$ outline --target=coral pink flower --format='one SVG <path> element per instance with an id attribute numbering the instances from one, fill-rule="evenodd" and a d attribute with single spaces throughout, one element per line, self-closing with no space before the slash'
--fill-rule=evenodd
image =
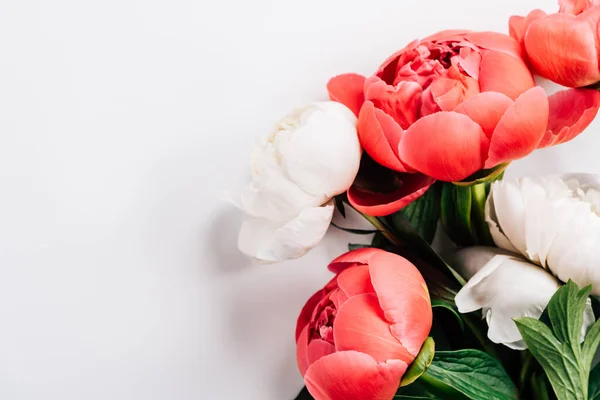
<path id="1" fill-rule="evenodd" d="M 600 81 L 599 56 L 598 50 L 600 46 L 598 28 L 598 24 L 600 20 L 600 0 L 562 0 L 560 4 L 560 13 L 548 15 L 543 10 L 534 10 L 526 17 L 512 16 L 509 23 L 511 35 L 522 45 L 535 72 L 559 84 L 569 87 L 583 87 Z"/>
<path id="2" fill-rule="evenodd" d="M 427 286 L 417 268 L 403 257 L 377 249 L 359 249 L 336 258 L 328 268 L 337 275 L 325 287 L 310 298 L 303 309 L 298 320 L 296 333 L 298 365 L 310 393 L 317 400 L 339 400 L 350 399 L 373 400 L 389 400 L 394 397 L 402 377 L 409 365 L 413 362 L 430 331 L 432 323 L 432 310 Z"/>
<path id="3" fill-rule="evenodd" d="M 531 73 L 523 59 L 519 42 L 506 35 L 490 32 L 444 31 L 410 44 L 386 60 L 375 75 L 367 78 L 356 74 L 344 74 L 329 80 L 328 89 L 331 99 L 345 104 L 359 116 L 358 131 L 361 144 L 370 157 L 380 164 L 399 173 L 408 184 L 403 185 L 395 192 L 377 196 L 351 188 L 348 193 L 349 201 L 360 211 L 373 215 L 384 215 L 398 210 L 424 193 L 434 180 L 460 181 L 479 171 L 524 157 L 539 147 L 561 143 L 578 135 L 591 121 L 597 112 L 600 96 L 596 91 L 571 91 L 560 93 L 548 98 L 542 88 L 536 87 Z"/>

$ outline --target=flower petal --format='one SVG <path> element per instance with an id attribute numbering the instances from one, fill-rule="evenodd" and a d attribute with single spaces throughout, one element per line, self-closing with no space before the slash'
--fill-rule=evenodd
<path id="1" fill-rule="evenodd" d="M 365 190 L 353 185 L 348 192 L 348 199 L 351 205 L 360 212 L 372 216 L 384 216 L 392 214 L 405 207 L 424 194 L 436 180 L 420 173 L 412 174 L 406 173 L 401 175 L 402 185 L 395 191 L 388 193 L 378 193 Z"/>
<path id="2" fill-rule="evenodd" d="M 380 307 L 384 313 L 386 320 L 392 324 L 390 328 L 392 334 L 413 356 L 417 356 L 431 329 L 432 321 L 432 312 L 428 289 L 422 276 L 416 267 L 406 259 L 393 253 L 383 252 L 374 255 L 369 263 L 371 280 L 376 292 Z"/>
<path id="3" fill-rule="evenodd" d="M 522 94 L 535 86 L 535 82 L 531 73 L 524 62 L 520 59 L 499 51 L 487 51 L 483 55 L 480 67 L 480 71 L 479 80 L 481 92 L 497 92 L 502 93 L 514 100 Z"/>
<path id="4" fill-rule="evenodd" d="M 346 269 L 351 267 L 355 265 L 364 265 L 368 264 L 373 255 L 383 251 L 383 250 L 375 248 L 361 248 L 343 254 L 335 259 L 329 264 L 328 269 L 332 272 L 338 274 Z"/>
<path id="5" fill-rule="evenodd" d="M 308 348 L 309 336 L 308 338 L 309 326 L 305 325 L 301 331 L 297 339 L 296 348 L 296 357 L 298 368 L 302 376 L 304 376 L 309 366 L 307 350 Z"/>
<path id="6" fill-rule="evenodd" d="M 326 356 L 335 352 L 335 348 L 333 344 L 321 339 L 314 339 L 309 342 L 306 352 L 307 356 L 308 365 L 310 365 L 322 358 Z"/>
<path id="7" fill-rule="evenodd" d="M 350 399 L 379 400 L 389 400 L 393 398 L 399 386 L 401 378 L 408 367 L 406 363 L 398 360 L 391 360 L 380 364 L 370 356 L 356 351 L 345 351 L 332 354 L 322 358 L 310 366 L 304 377 L 307 389 L 316 400 L 346 400 Z"/>
<path id="8" fill-rule="evenodd" d="M 348 298 L 359 294 L 370 293 L 376 293 L 372 285 L 369 273 L 369 269 L 367 265 L 356 265 L 343 270 L 338 276 L 337 280 L 339 287 Z"/>
<path id="9" fill-rule="evenodd" d="M 523 157 L 531 153 L 539 144 L 547 128 L 549 111 L 548 101 L 544 90 L 540 87 L 535 87 L 522 94 L 506 112 L 500 120 L 493 134 L 489 150 L 489 157 L 485 164 L 485 168 L 492 168 L 504 162 L 512 161 Z"/>
<path id="10" fill-rule="evenodd" d="M 501 118 L 509 107 L 514 103 L 509 97 L 501 93 L 493 92 L 485 92 L 476 95 L 468 99 L 458 106 L 454 111 L 458 113 L 466 115 L 481 126 L 488 139 L 492 137 L 493 132 Z"/>
<path id="11" fill-rule="evenodd" d="M 471 247 L 464 248 L 445 255 L 444 258 L 462 277 L 468 281 L 493 259 L 499 255 L 514 255 L 514 252 L 510 252 L 501 248 L 493 247 L 473 246 Z M 498 266 L 493 263 L 494 267 L 488 266 L 490 273 Z M 472 308 L 474 311 L 482 306 Z M 465 309 L 470 309 L 471 307 L 464 306 Z M 468 313 L 472 311 L 464 311 Z"/>
<path id="12" fill-rule="evenodd" d="M 547 147 L 566 142 L 572 139 L 578 135 L 589 126 L 597 114 L 600 106 L 600 94 L 597 90 L 587 89 L 569 89 L 556 93 L 548 98 L 550 113 L 549 117 L 548 130 L 542 140 L 538 147 Z"/>
<path id="13" fill-rule="evenodd" d="M 392 117 L 395 122 L 403 129 L 407 128 L 417 120 L 421 102 L 422 88 L 418 83 L 405 81 L 401 82 L 395 86 L 389 85 L 378 77 L 375 76 L 367 78 L 365 85 L 365 99 L 372 102 L 376 108 L 381 110 L 386 114 Z"/>
<path id="14" fill-rule="evenodd" d="M 521 49 L 519 43 L 508 35 L 495 32 L 491 32 L 471 32 L 465 35 L 465 39 L 478 46 L 479 47 L 496 52 L 500 52 L 511 56 L 518 59 L 521 59 Z"/>
<path id="15" fill-rule="evenodd" d="M 559 0 L 560 9 L 559 12 L 562 13 L 569 13 L 577 15 L 583 12 L 592 7 L 600 5 L 600 0 Z"/>
<path id="16" fill-rule="evenodd" d="M 321 289 L 312 296 L 308 300 L 303 308 L 297 321 L 296 330 L 296 341 L 297 341 L 302 331 L 309 323 L 314 310 L 317 305 L 323 298 L 325 294 L 325 290 Z"/>
<path id="17" fill-rule="evenodd" d="M 539 319 L 552 296 L 560 286 L 559 281 L 543 269 L 521 259 L 502 255 L 498 255 L 482 268 L 458 293 L 455 300 L 460 312 L 465 313 L 481 307 L 489 325 L 488 336 L 493 343 L 502 343 L 513 349 L 524 350 L 526 347 L 513 319 L 521 317 L 529 317 Z"/>
<path id="18" fill-rule="evenodd" d="M 483 168 L 490 142 L 478 124 L 465 115 L 454 112 L 439 112 L 420 119 L 406 131 L 399 145 L 400 158 L 411 167 L 438 180 L 447 181 L 459 181 Z"/>
<path id="19" fill-rule="evenodd" d="M 499 225 L 498 219 L 495 207 L 494 196 L 490 194 L 486 202 L 484 210 L 485 216 L 485 220 L 488 226 L 489 230 L 494 242 L 498 247 L 515 253 L 519 253 L 519 250 L 514 247 L 508 238 L 501 229 Z"/>
<path id="20" fill-rule="evenodd" d="M 331 101 L 313 103 L 301 115 L 301 126 L 290 132 L 282 132 L 286 140 L 280 139 L 278 146 L 280 163 L 288 177 L 306 192 L 322 200 L 321 204 L 335 196 L 344 192 L 351 186 L 359 169 L 362 152 L 356 128 L 357 119 L 345 105 Z"/>
<path id="21" fill-rule="evenodd" d="M 390 332 L 390 324 L 385 318 L 379 304 L 377 294 L 361 294 L 350 298 L 338 309 L 333 328 L 335 346 L 338 351 L 353 350 L 368 354 L 380 363 L 392 359 L 401 360 L 409 364 L 414 360 L 415 356 L 408 351 Z"/>
<path id="22" fill-rule="evenodd" d="M 537 19 L 529 25 L 524 41 L 530 62 L 539 74 L 564 86 L 571 87 L 581 87 L 600 81 L 597 44 L 597 27 L 600 16 L 600 6 L 577 17 L 571 14 L 561 13 Z"/>
<path id="23" fill-rule="evenodd" d="M 297 217 L 284 224 L 260 218 L 249 218 L 242 224 L 238 240 L 238 247 L 244 254 L 265 262 L 277 262 L 300 257 L 320 242 L 328 229 L 332 218 L 334 209 L 333 205 L 328 205 L 321 207 L 305 208 Z"/>
<path id="24" fill-rule="evenodd" d="M 378 163 L 386 167 L 396 171 L 405 172 L 412 171 L 399 160 L 397 148 L 402 136 L 404 132 L 400 126 L 391 117 L 375 107 L 372 102 L 366 101 L 361 110 L 358 122 L 358 131 L 360 142 L 367 153 Z"/>
<path id="25" fill-rule="evenodd" d="M 516 249 L 525 256 L 526 254 L 526 236 L 525 232 L 526 210 L 526 205 L 518 182 L 507 180 L 498 181 L 493 184 L 489 195 L 492 199 L 494 207 L 493 211 L 497 221 L 503 233 L 510 243 L 511 247 L 507 246 L 505 247 L 503 242 L 496 242 L 496 245 L 503 247 L 507 250 Z"/>
<path id="26" fill-rule="evenodd" d="M 523 46 L 524 42 L 525 35 L 529 26 L 532 22 L 536 20 L 547 16 L 547 14 L 541 10 L 537 9 L 530 12 L 527 17 L 515 16 L 510 17 L 509 21 L 509 25 L 510 35 L 513 38 Z"/>
<path id="27" fill-rule="evenodd" d="M 345 74 L 339 75 L 330 79 L 327 85 L 327 89 L 331 100 L 342 103 L 358 116 L 361 107 L 364 102 L 364 89 L 365 77 L 361 75 L 352 73 Z"/>

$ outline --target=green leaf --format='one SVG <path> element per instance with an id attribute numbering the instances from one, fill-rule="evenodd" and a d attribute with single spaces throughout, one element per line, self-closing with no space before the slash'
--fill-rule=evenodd
<path id="1" fill-rule="evenodd" d="M 486 399 L 507 400 L 518 399 L 518 393 L 514 384 L 498 360 L 483 352 L 476 350 L 460 350 L 448 352 L 439 352 L 435 354 L 434 360 L 427 371 L 422 377 L 421 381 L 429 388 L 446 393 L 450 396 L 441 398 L 464 398 L 476 400 Z"/>
<path id="2" fill-rule="evenodd" d="M 600 400 L 600 366 L 595 367 L 590 374 L 589 383 L 589 387 L 588 400 Z"/>
<path id="3" fill-rule="evenodd" d="M 600 320 L 598 320 L 590 329 L 586 335 L 582 350 L 582 355 L 584 358 L 584 362 L 591 365 L 595 355 L 600 345 Z"/>
<path id="4" fill-rule="evenodd" d="M 332 222 L 331 225 L 340 230 L 350 233 L 360 235 L 367 235 L 374 234 L 378 232 L 377 230 L 369 230 L 355 229 L 342 227 Z"/>
<path id="5" fill-rule="evenodd" d="M 464 323 L 462 317 L 454 307 L 450 304 L 442 300 L 432 300 L 431 303 L 431 307 L 434 308 L 442 308 L 447 310 L 451 312 L 455 317 L 462 331 L 464 331 Z"/>
<path id="6" fill-rule="evenodd" d="M 574 348 L 574 353 L 577 354 L 580 350 L 581 334 L 583 322 L 583 314 L 586 307 L 586 302 L 591 290 L 591 286 L 580 290 L 574 282 L 570 280 L 564 286 L 560 288 L 552 298 L 548 305 L 548 313 L 553 331 L 556 337 L 562 342 L 566 342 Z"/>
<path id="7" fill-rule="evenodd" d="M 557 397 L 562 400 L 577 400 L 582 398 L 585 391 L 584 384 L 581 380 L 578 361 L 570 346 L 566 343 L 562 343 L 555 337 L 550 328 L 540 321 L 532 318 L 521 318 L 515 319 L 518 328 L 528 348 L 544 369 Z"/>
<path id="8" fill-rule="evenodd" d="M 400 387 L 408 386 L 417 380 L 422 375 L 426 372 L 432 362 L 435 351 L 435 341 L 430 337 L 428 337 L 422 346 L 419 353 L 402 378 L 400 385 Z"/>
<path id="9" fill-rule="evenodd" d="M 442 183 L 438 182 L 430 187 L 426 193 L 392 216 L 392 222 L 395 226 L 394 218 L 399 215 L 403 215 L 411 224 L 425 241 L 432 244 L 437 228 L 438 222 L 440 215 Z"/>
<path id="10" fill-rule="evenodd" d="M 349 251 L 352 251 L 358 249 L 365 248 L 369 248 L 373 246 L 366 244 L 355 244 L 349 243 L 348 246 Z"/>

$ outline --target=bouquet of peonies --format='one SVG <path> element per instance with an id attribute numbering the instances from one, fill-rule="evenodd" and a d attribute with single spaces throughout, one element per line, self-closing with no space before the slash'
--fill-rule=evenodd
<path id="1" fill-rule="evenodd" d="M 331 101 L 317 102 L 295 110 L 279 122 L 274 131 L 259 141 L 252 158 L 252 181 L 243 189 L 236 204 L 248 214 L 239 236 L 239 249 L 256 259 L 272 263 L 301 256 L 320 242 L 329 227 L 336 208 L 343 217 L 353 209 L 373 225 L 373 230 L 342 229 L 372 236 L 371 245 L 350 245 L 350 251 L 329 263 L 332 279 L 307 301 L 298 318 L 296 332 L 297 362 L 306 386 L 297 398 L 324 400 L 457 399 L 600 399 L 600 300 L 600 217 L 600 175 L 571 174 L 501 180 L 510 162 L 524 157 L 539 148 L 557 145 L 575 138 L 593 121 L 600 107 L 600 0 L 560 0 L 560 12 L 549 15 L 540 10 L 510 18 L 510 36 L 495 32 L 443 31 L 411 43 L 385 60 L 372 76 L 345 74 L 334 77 L 326 85 Z M 556 83 L 551 93 L 536 84 L 535 75 Z M 450 239 L 444 251 L 432 245 L 434 236 Z"/>

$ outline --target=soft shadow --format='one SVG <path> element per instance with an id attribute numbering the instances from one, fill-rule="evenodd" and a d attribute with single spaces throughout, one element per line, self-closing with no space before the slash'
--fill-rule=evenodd
<path id="1" fill-rule="evenodd" d="M 235 208 L 225 203 L 213 214 L 206 231 L 204 240 L 208 245 L 209 256 L 212 260 L 211 266 L 214 270 L 212 272 L 217 275 L 233 273 L 245 269 L 252 264 L 252 260 L 239 251 L 237 244 L 237 235 L 243 222 L 243 213 Z"/>

